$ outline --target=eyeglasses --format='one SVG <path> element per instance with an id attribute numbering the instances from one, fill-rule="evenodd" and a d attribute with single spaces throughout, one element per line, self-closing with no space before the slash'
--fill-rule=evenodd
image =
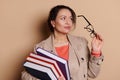
<path id="1" fill-rule="evenodd" d="M 83 28 L 86 29 L 89 33 L 90 31 L 90 36 L 91 38 L 96 37 L 97 37 L 97 34 L 94 29 L 92 25 L 87 19 L 84 15 L 79 15 L 76 17 L 83 17 L 86 21 L 88 24 L 86 27 Z"/>

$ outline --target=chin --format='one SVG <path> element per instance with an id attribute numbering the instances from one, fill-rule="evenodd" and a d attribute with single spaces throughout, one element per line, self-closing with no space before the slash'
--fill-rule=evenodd
<path id="1" fill-rule="evenodd" d="M 69 30 L 62 30 L 64 31 L 60 31 L 60 33 L 65 34 L 67 34 L 71 31 Z"/>
<path id="2" fill-rule="evenodd" d="M 64 34 L 68 34 L 70 32 L 61 32 Z"/>

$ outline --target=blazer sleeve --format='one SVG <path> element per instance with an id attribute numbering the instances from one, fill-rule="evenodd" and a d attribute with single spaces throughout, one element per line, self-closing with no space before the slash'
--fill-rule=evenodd
<path id="1" fill-rule="evenodd" d="M 102 54 L 100 57 L 96 57 L 92 55 L 90 55 L 90 59 L 88 63 L 89 67 L 88 65 L 88 75 L 90 78 L 94 78 L 97 77 L 100 71 L 102 62 L 103 62 L 104 56 Z"/>
<path id="2" fill-rule="evenodd" d="M 22 75 L 21 78 L 21 80 L 41 80 L 39 79 L 38 79 L 28 73 L 24 70 L 21 75 Z"/>
<path id="3" fill-rule="evenodd" d="M 81 38 L 83 39 L 83 43 L 86 44 L 87 54 L 88 62 L 88 66 L 87 73 L 89 78 L 96 78 L 98 75 L 100 71 L 102 62 L 103 62 L 104 58 L 103 54 L 102 53 L 100 57 L 96 57 L 94 56 L 90 53 L 90 49 L 88 47 L 88 42 L 85 38 Z"/>
<path id="4" fill-rule="evenodd" d="M 41 80 L 31 75 L 25 70 L 23 72 L 22 70 L 21 76 L 21 80 Z M 38 54 L 37 53 L 36 50 L 38 47 L 42 47 L 42 43 L 38 43 L 40 44 L 36 44 L 34 48 L 34 53 Z"/>

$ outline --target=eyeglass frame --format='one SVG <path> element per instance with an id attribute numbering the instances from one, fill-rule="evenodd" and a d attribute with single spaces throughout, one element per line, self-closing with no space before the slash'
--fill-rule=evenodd
<path id="1" fill-rule="evenodd" d="M 90 31 L 90 36 L 91 38 L 96 37 L 97 37 L 97 33 L 95 31 L 93 26 L 92 25 L 87 19 L 84 15 L 79 15 L 76 17 L 83 17 L 88 24 L 86 27 L 83 28 L 86 29 L 89 33 Z M 91 28 L 90 28 L 87 26 L 91 26 Z"/>

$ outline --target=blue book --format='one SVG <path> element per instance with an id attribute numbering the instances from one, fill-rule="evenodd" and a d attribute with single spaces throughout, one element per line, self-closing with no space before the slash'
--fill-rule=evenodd
<path id="1" fill-rule="evenodd" d="M 70 75 L 69 68 L 67 60 L 64 59 L 48 51 L 41 48 L 37 48 L 36 50 L 37 54 L 43 57 L 45 57 L 56 61 L 60 69 L 63 74 L 63 76 L 64 76 L 66 80 L 70 80 Z"/>
<path id="2" fill-rule="evenodd" d="M 25 70 L 33 76 L 41 80 L 58 80 L 51 68 L 43 65 L 37 64 L 32 62 L 26 61 L 24 64 Z"/>

